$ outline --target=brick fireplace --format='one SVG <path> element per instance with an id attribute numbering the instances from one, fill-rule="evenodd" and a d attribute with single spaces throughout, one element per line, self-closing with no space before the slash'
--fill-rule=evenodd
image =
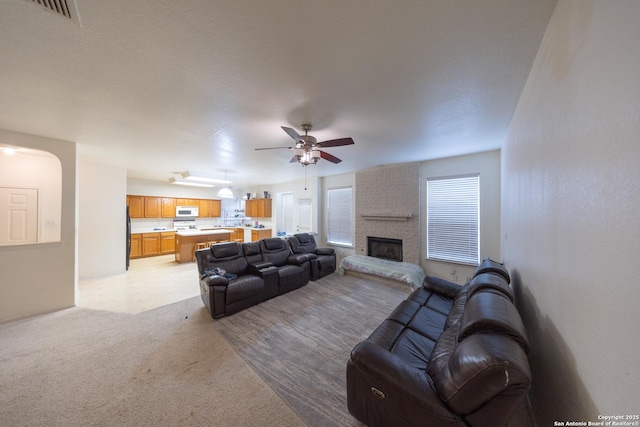
<path id="1" fill-rule="evenodd" d="M 369 248 L 368 237 L 397 240 L 401 241 L 402 247 L 401 256 L 403 261 L 420 264 L 420 164 L 416 162 L 397 165 L 383 166 L 362 171 L 356 173 L 355 210 L 355 254 L 369 255 Z"/>

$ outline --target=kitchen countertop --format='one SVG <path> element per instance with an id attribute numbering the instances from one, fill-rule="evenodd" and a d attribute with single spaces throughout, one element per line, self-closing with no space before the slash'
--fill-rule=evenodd
<path id="1" fill-rule="evenodd" d="M 234 231 L 228 229 L 222 228 L 215 228 L 213 229 L 203 229 L 205 230 L 195 229 L 181 230 L 176 232 L 176 235 L 183 236 L 196 236 L 216 234 L 229 234 Z"/>
<path id="2" fill-rule="evenodd" d="M 156 233 L 167 232 L 180 232 L 184 231 L 191 232 L 218 230 L 240 229 L 247 230 L 271 230 L 273 227 L 266 227 L 262 228 L 242 226 L 234 226 L 232 227 L 204 227 L 196 229 L 178 230 L 174 228 L 143 228 L 132 230 L 130 234 Z"/>

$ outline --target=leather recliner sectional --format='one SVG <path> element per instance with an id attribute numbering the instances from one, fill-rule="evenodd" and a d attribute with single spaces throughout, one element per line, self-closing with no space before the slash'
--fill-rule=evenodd
<path id="1" fill-rule="evenodd" d="M 336 256 L 334 248 L 318 248 L 314 239 L 309 233 L 299 233 L 292 236 L 288 239 L 291 249 L 294 254 L 313 254 L 310 260 L 311 268 L 311 275 L 310 280 L 315 281 L 336 271 Z"/>
<path id="2" fill-rule="evenodd" d="M 531 385 L 531 374 L 527 358 L 528 342 L 522 321 L 514 305 L 507 270 L 500 264 L 485 258 L 467 285 L 462 286 L 433 277 L 426 277 L 422 286 L 398 305 L 367 339 L 353 347 L 346 369 L 348 411 L 357 419 L 368 426 L 494 427 L 499 426 L 526 425 L 526 397 Z"/>
<path id="3" fill-rule="evenodd" d="M 291 254 L 288 243 L 280 238 L 270 238 L 254 243 L 245 243 L 241 244 L 234 242 L 218 244 L 195 252 L 200 282 L 200 290 L 202 301 L 214 319 L 235 313 L 268 299 L 301 287 L 308 283 L 310 276 L 310 254 Z"/>

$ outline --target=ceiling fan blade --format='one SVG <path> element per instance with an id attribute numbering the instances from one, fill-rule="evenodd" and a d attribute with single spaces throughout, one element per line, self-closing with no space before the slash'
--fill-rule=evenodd
<path id="1" fill-rule="evenodd" d="M 256 148 L 253 150 L 263 150 L 280 149 L 292 149 L 292 147 L 286 146 L 281 146 L 279 147 L 270 147 Z"/>
<path id="2" fill-rule="evenodd" d="M 291 158 L 289 163 L 296 163 L 298 160 L 296 156 L 292 156 L 292 158 Z"/>
<path id="3" fill-rule="evenodd" d="M 288 127 L 282 126 L 280 127 L 293 139 L 298 142 L 300 142 L 304 143 L 304 141 L 300 135 L 293 129 Z"/>
<path id="4" fill-rule="evenodd" d="M 325 141 L 318 143 L 319 146 L 324 147 L 333 147 L 349 145 L 355 144 L 352 138 L 348 137 L 346 138 L 342 138 Z"/>
<path id="5" fill-rule="evenodd" d="M 326 152 L 322 151 L 320 151 L 321 158 L 336 164 L 341 162 L 342 160 Z"/>

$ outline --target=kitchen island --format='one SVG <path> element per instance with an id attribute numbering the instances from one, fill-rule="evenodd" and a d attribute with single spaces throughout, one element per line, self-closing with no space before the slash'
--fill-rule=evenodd
<path id="1" fill-rule="evenodd" d="M 177 231 L 175 235 L 175 261 L 179 263 L 194 262 L 194 252 L 195 248 L 198 243 L 216 242 L 231 241 L 233 231 L 228 229 L 212 229 L 210 230 L 185 230 Z"/>

